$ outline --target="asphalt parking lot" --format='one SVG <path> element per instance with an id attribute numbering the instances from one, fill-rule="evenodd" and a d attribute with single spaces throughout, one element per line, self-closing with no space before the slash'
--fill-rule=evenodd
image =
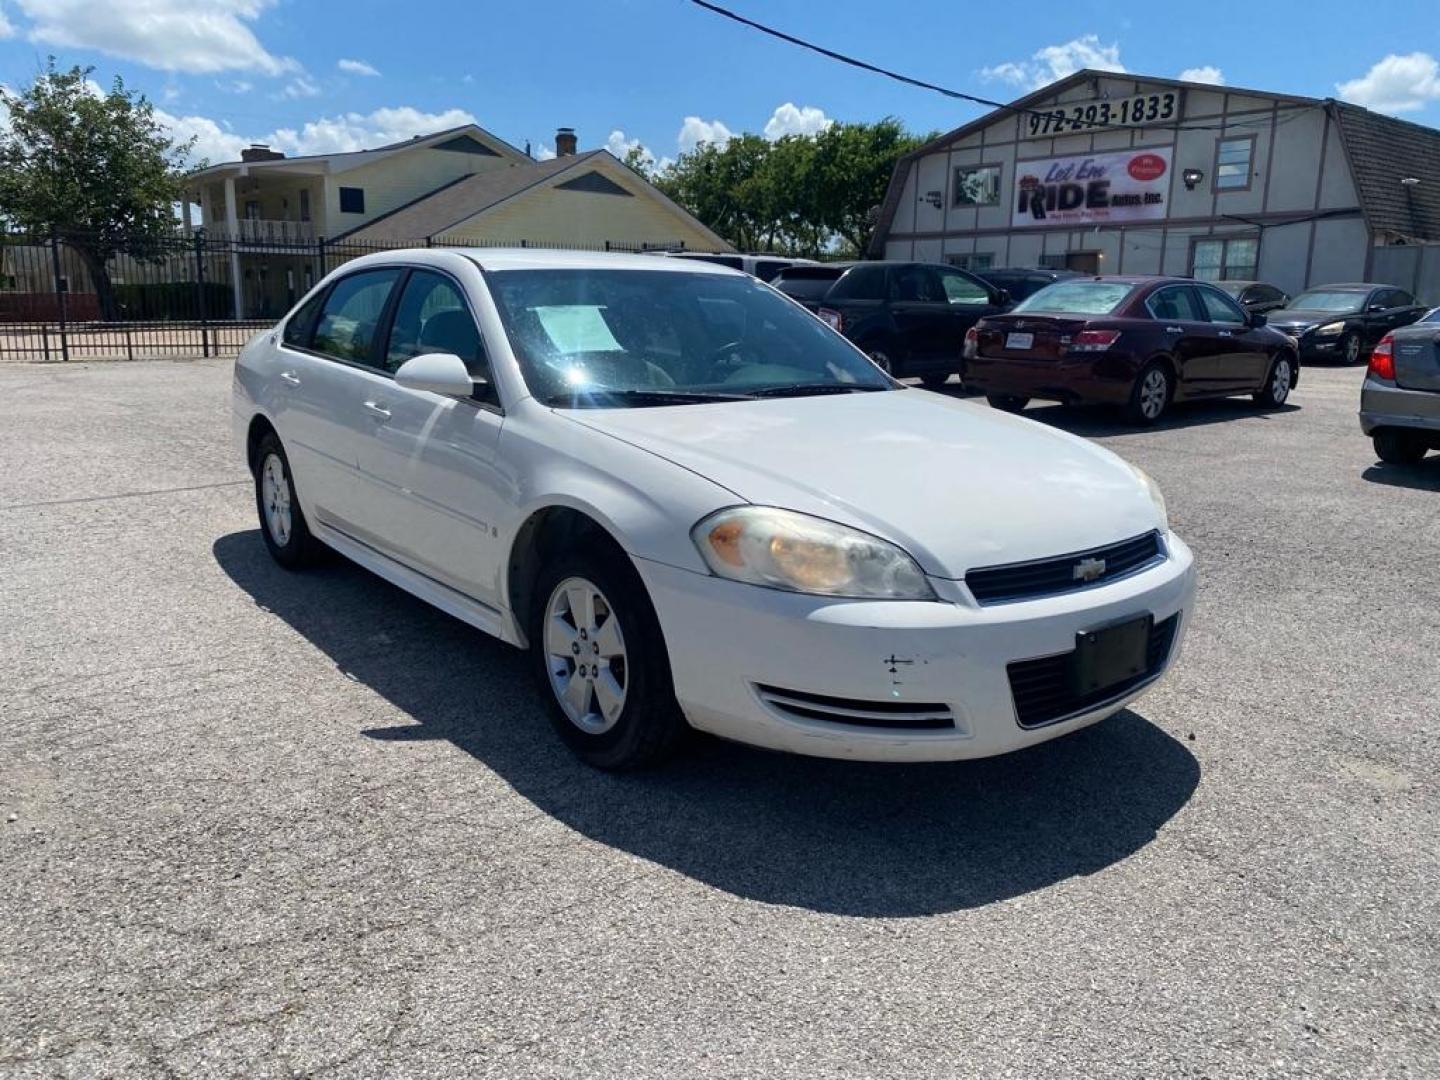
<path id="1" fill-rule="evenodd" d="M 1200 564 L 1198 613 L 1177 671 L 1133 709 L 1074 737 L 995 761 L 907 768 L 806 761 L 703 740 L 665 771 L 619 778 L 588 771 L 562 749 L 538 707 L 521 657 L 343 561 L 299 577 L 273 566 L 259 540 L 247 478 L 228 447 L 228 361 L 0 367 L 0 1072 L 6 1075 L 871 1077 L 1432 1077 L 1440 1073 L 1440 455 L 1416 467 L 1378 466 L 1355 421 L 1360 371 L 1307 368 L 1289 409 L 1264 415 L 1245 400 L 1179 409 L 1159 431 L 1131 432 L 1107 415 L 1038 407 L 1029 414 L 1100 440 L 1154 475 Z"/>

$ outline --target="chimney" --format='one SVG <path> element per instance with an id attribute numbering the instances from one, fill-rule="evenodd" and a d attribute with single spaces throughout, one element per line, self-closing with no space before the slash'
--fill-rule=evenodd
<path id="1" fill-rule="evenodd" d="M 283 152 L 272 150 L 267 144 L 252 144 L 247 148 L 242 150 L 240 159 L 244 162 L 255 162 L 277 160 L 283 159 L 285 156 Z"/>
<path id="2" fill-rule="evenodd" d="M 559 127 L 555 139 L 556 153 L 557 157 L 575 156 L 577 147 L 577 139 L 573 128 L 567 127 Z"/>

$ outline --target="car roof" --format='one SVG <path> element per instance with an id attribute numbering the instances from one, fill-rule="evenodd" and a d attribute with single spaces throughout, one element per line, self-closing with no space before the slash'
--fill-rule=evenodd
<path id="1" fill-rule="evenodd" d="M 1377 283 L 1330 283 L 1313 285 L 1306 288 L 1304 292 L 1327 290 L 1350 291 L 1365 291 L 1382 288 L 1394 288 L 1398 289 L 1402 287 Z"/>
<path id="2" fill-rule="evenodd" d="M 705 273 L 739 275 L 740 271 L 701 259 L 657 259 L 648 254 L 637 254 L 559 249 L 459 247 L 455 248 L 385 251 L 384 256 L 402 258 L 422 252 L 433 254 L 437 251 L 454 252 L 471 258 L 486 271 L 549 269 L 594 269 L 639 270 L 682 273 Z"/>

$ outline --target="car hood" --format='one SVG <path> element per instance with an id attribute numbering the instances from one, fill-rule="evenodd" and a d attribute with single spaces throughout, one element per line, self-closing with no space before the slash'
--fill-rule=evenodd
<path id="1" fill-rule="evenodd" d="M 560 415 L 660 456 L 735 493 L 737 501 L 783 507 L 848 524 L 900 544 L 933 576 L 959 578 L 972 568 L 1055 556 L 1116 542 L 1157 528 L 1161 522 L 1145 486 L 1121 458 L 1084 439 L 982 406 L 918 390 L 648 408 L 565 411 Z"/>
<path id="2" fill-rule="evenodd" d="M 1267 323 L 1272 326 L 1301 327 L 1308 327 L 1331 322 L 1344 321 L 1355 316 L 1355 312 L 1340 313 L 1321 309 L 1280 309 L 1267 313 Z"/>

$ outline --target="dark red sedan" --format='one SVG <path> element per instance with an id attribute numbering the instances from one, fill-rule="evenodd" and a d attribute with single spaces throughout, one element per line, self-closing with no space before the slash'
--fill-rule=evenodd
<path id="1" fill-rule="evenodd" d="M 1102 276 L 1060 281 L 1037 292 L 1007 314 L 984 317 L 966 336 L 963 378 L 967 388 L 985 394 L 992 407 L 1018 412 L 1032 399 L 1119 405 L 1136 424 L 1154 424 L 1173 402 L 1250 393 L 1262 407 L 1281 406 L 1298 380 L 1299 362 L 1295 339 L 1265 325 L 1265 315 L 1247 314 L 1222 290 L 1205 282 L 1177 278 Z"/>

